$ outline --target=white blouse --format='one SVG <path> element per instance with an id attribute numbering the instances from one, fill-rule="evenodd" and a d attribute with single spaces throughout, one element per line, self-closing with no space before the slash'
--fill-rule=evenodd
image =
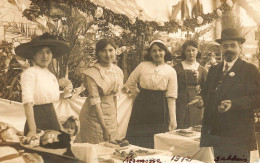
<path id="1" fill-rule="evenodd" d="M 185 70 L 190 70 L 197 71 L 198 69 L 200 64 L 197 62 L 195 62 L 191 65 L 188 64 L 184 61 L 181 62 L 184 69 Z"/>
<path id="2" fill-rule="evenodd" d="M 23 104 L 24 103 L 31 102 L 36 105 L 51 103 L 59 100 L 59 96 L 60 94 L 59 89 L 59 85 L 57 79 L 54 74 L 53 74 L 46 68 L 42 68 L 38 66 L 34 66 L 29 68 L 24 71 L 21 76 L 22 99 Z"/>
<path id="3" fill-rule="evenodd" d="M 172 97 L 177 98 L 177 89 L 178 91 L 177 84 L 177 78 L 176 71 L 172 67 L 167 64 L 164 64 L 157 66 L 151 62 L 141 62 L 131 74 L 128 79 L 126 83 L 126 87 L 130 89 L 132 93 L 136 95 L 139 91 L 137 87 L 137 83 L 139 83 L 141 87 L 142 88 L 152 90 L 159 90 L 166 91 L 166 97 Z"/>
<path id="4" fill-rule="evenodd" d="M 109 67 L 103 67 L 98 63 L 93 66 L 99 71 L 101 79 L 96 76 L 99 76 L 99 74 L 94 75 L 97 77 L 96 79 L 94 76 L 88 75 L 84 76 L 86 77 L 83 82 L 84 86 L 88 89 L 88 93 L 89 93 L 88 97 L 90 101 L 90 105 L 95 105 L 101 103 L 100 95 L 101 96 L 112 95 L 117 96 L 119 93 L 120 88 L 123 84 L 123 73 L 121 69 L 117 66 L 113 64 Z M 91 72 L 91 69 L 88 69 L 85 71 L 87 75 L 90 70 Z M 99 92 L 98 88 L 99 86 L 102 90 L 102 92 L 103 93 Z M 97 83 L 104 83 L 99 85 Z M 102 88 L 101 86 L 102 84 Z"/>

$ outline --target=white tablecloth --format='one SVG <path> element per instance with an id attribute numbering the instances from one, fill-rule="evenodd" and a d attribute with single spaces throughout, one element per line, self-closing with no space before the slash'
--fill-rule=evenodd
<path id="1" fill-rule="evenodd" d="M 115 151 L 115 148 L 108 147 L 104 145 L 104 143 L 97 144 L 81 143 L 76 143 L 72 145 L 72 151 L 75 156 L 81 160 L 86 162 L 87 163 L 96 163 L 101 160 L 104 160 L 104 162 L 110 159 L 111 161 L 112 159 L 114 163 L 122 163 L 123 161 L 113 157 L 112 155 Z M 151 152 L 155 152 L 157 153 L 153 155 L 143 156 L 139 156 L 135 158 L 135 162 L 138 160 L 148 160 L 148 163 L 150 159 L 156 160 L 160 159 L 160 162 L 165 163 L 174 162 L 178 162 L 189 163 L 187 162 L 196 163 L 201 163 L 201 161 L 186 159 L 188 158 L 172 156 L 172 153 L 168 151 L 155 149 L 151 149 L 140 147 L 134 145 L 130 145 L 125 149 L 119 150 L 128 152 L 131 150 L 139 150 L 137 149 L 147 150 Z M 133 162 L 133 160 L 131 161 L 124 161 L 127 162 Z"/>
<path id="2" fill-rule="evenodd" d="M 75 143 L 73 144 L 72 144 L 71 148 L 72 152 L 77 159 L 78 157 L 78 159 L 86 162 L 87 163 L 98 163 L 98 158 L 97 151 L 95 147 L 95 145 L 87 143 Z"/>
<path id="3" fill-rule="evenodd" d="M 155 149 L 168 150 L 172 150 L 173 155 L 185 157 L 189 157 L 193 159 L 202 161 L 207 163 L 211 163 L 215 161 L 214 160 L 213 149 L 209 147 L 205 147 L 201 148 L 199 146 L 199 141 L 195 139 L 200 137 L 200 132 L 195 132 L 195 135 L 190 137 L 181 136 L 176 134 L 170 133 L 160 133 L 155 135 L 154 138 L 154 147 Z M 259 156 L 258 151 L 251 151 L 250 161 L 251 163 L 255 163 L 259 158 Z"/>
<path id="4" fill-rule="evenodd" d="M 0 98 L 0 121 L 7 123 L 13 126 L 20 131 L 23 131 L 26 118 L 25 115 L 23 105 L 22 103 L 3 99 Z M 118 124 L 117 139 L 122 139 L 125 137 L 127 128 L 131 113 L 134 97 L 129 97 L 129 96 L 125 94 L 121 94 L 118 98 L 118 105 L 117 118 Z M 76 117 L 78 117 L 83 104 L 85 102 L 86 98 L 86 97 L 73 96 L 72 98 L 62 99 L 54 103 L 54 107 L 59 118 L 64 117 L 62 118 L 67 117 L 72 115 Z"/>
<path id="5" fill-rule="evenodd" d="M 0 121 L 3 122 L 8 123 L 8 124 L 13 126 L 18 130 L 22 132 L 23 131 L 26 119 L 24 110 L 23 105 L 22 103 L 17 102 L 4 99 L 1 99 L 0 97 Z"/>

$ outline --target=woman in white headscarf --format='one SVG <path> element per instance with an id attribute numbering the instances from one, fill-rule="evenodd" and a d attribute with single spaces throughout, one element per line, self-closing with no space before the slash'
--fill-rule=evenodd
<path id="1" fill-rule="evenodd" d="M 155 134 L 172 130 L 177 126 L 176 122 L 175 107 L 175 100 L 177 97 L 177 78 L 175 70 L 165 62 L 171 60 L 171 55 L 166 46 L 164 42 L 160 40 L 155 40 L 150 43 L 148 50 L 148 54 L 144 57 L 148 62 L 143 62 L 139 64 L 129 77 L 126 83 L 126 88 L 128 88 L 132 94 L 137 96 L 134 103 L 130 120 L 127 132 L 127 138 L 130 142 L 132 144 L 150 148 L 154 148 L 153 138 L 154 134 Z"/>

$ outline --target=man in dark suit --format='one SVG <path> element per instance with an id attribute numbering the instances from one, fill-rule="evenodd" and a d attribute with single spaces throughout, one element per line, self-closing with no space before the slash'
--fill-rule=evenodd
<path id="1" fill-rule="evenodd" d="M 200 101 L 198 105 L 203 106 L 203 102 L 205 108 L 202 126 L 200 147 L 213 147 L 216 162 L 232 162 L 236 161 L 249 162 L 250 158 L 250 150 L 257 150 L 256 142 L 254 120 L 254 109 L 260 108 L 260 75 L 257 68 L 252 64 L 246 62 L 240 59 L 238 55 L 241 55 L 241 45 L 245 42 L 244 38 L 240 37 L 238 31 L 234 29 L 224 29 L 221 34 L 221 39 L 215 40 L 222 46 L 220 46 L 224 61 L 215 66 L 211 67 L 208 73 L 206 84 L 201 94 L 203 98 L 199 97 Z"/>

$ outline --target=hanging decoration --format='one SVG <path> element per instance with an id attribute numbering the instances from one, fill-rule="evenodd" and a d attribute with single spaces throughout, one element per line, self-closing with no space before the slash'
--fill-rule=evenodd
<path id="1" fill-rule="evenodd" d="M 203 18 L 200 16 L 198 16 L 197 19 L 197 24 L 202 24 L 203 22 Z"/>
<path id="2" fill-rule="evenodd" d="M 222 10 L 218 9 L 216 11 L 218 17 L 222 17 L 223 13 Z"/>
<path id="3" fill-rule="evenodd" d="M 201 0 L 197 0 L 197 2 L 196 3 L 191 6 L 193 6 L 192 9 L 192 17 L 194 18 L 199 16 L 203 14 L 204 13 L 203 8 L 203 6 L 201 2 L 199 1 Z"/>
<path id="4" fill-rule="evenodd" d="M 215 27 L 215 22 L 212 22 L 208 27 L 200 31 L 195 33 L 192 37 L 192 39 L 196 40 L 200 39 L 198 38 L 204 35 Z"/>
<path id="5" fill-rule="evenodd" d="M 101 7 L 97 7 L 96 11 L 95 12 L 95 17 L 98 19 L 102 17 L 103 15 L 103 9 Z"/>
<path id="6" fill-rule="evenodd" d="M 153 31 L 165 31 L 169 33 L 176 33 L 179 29 L 183 31 L 189 31 L 194 32 L 196 27 L 199 27 L 210 23 L 215 20 L 220 18 L 223 14 L 233 6 L 232 0 L 228 0 L 224 3 L 223 3 L 211 13 L 198 15 L 198 11 L 196 13 L 197 17 L 193 17 L 191 18 L 183 13 L 186 19 L 183 19 L 183 23 L 176 19 L 173 19 L 166 22 L 146 21 L 142 10 L 141 9 L 138 18 L 128 18 L 126 15 L 122 14 L 115 13 L 111 10 L 100 6 L 95 4 L 89 0 L 81 1 L 83 0 L 53 0 L 52 3 L 56 2 L 64 5 L 75 7 L 85 13 L 94 15 L 94 19 L 104 20 L 115 25 L 118 25 L 127 30 L 128 29 L 133 32 L 137 33 L 145 33 L 148 28 L 152 27 Z M 32 0 L 32 4 L 29 9 L 26 9 L 23 13 L 28 19 L 33 20 L 38 17 L 45 14 L 48 9 L 48 1 L 42 0 Z M 60 15 L 49 15 L 55 17 L 63 17 Z M 201 7 L 199 3 L 198 9 L 201 14 Z M 186 8 L 185 6 L 181 6 L 182 8 Z M 183 3 L 179 5 L 184 5 Z"/>
<path id="7" fill-rule="evenodd" d="M 229 7 L 232 7 L 233 5 L 233 1 L 231 0 L 227 0 L 226 3 Z"/>

